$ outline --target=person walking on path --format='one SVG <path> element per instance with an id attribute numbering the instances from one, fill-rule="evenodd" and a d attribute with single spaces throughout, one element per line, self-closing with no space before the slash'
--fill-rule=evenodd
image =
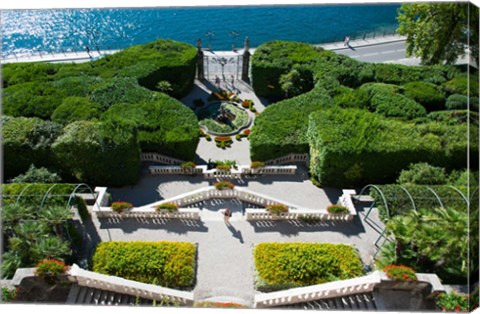
<path id="1" fill-rule="evenodd" d="M 229 208 L 226 208 L 223 214 L 224 216 L 224 220 L 227 225 L 230 225 L 229 220 L 232 215 L 232 214 Z"/>
<path id="2" fill-rule="evenodd" d="M 235 89 L 234 82 L 234 77 L 235 76 L 231 75 L 231 85 L 232 89 Z"/>
<path id="3" fill-rule="evenodd" d="M 215 83 L 217 87 L 217 89 L 221 90 L 220 89 L 220 79 L 216 74 L 215 79 Z"/>
<path id="4" fill-rule="evenodd" d="M 346 36 L 344 40 L 344 46 L 349 46 L 350 37 L 348 36 Z"/>

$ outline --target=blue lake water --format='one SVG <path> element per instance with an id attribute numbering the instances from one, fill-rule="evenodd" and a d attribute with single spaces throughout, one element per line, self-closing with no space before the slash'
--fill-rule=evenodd
<path id="1" fill-rule="evenodd" d="M 2 55 L 22 54 L 40 51 L 48 52 L 73 51 L 82 51 L 86 45 L 93 49 L 97 46 L 102 50 L 123 48 L 161 38 L 182 41 L 195 45 L 197 38 L 202 39 L 204 48 L 210 46 L 215 50 L 231 50 L 232 46 L 241 47 L 246 35 L 250 40 L 252 48 L 264 42 L 277 39 L 315 43 L 342 41 L 345 36 L 362 37 L 366 34 L 391 34 L 398 26 L 396 19 L 398 4 L 375 4 L 331 5 L 207 7 L 171 8 L 97 9 L 13 10 L 1 11 L 2 43 Z M 206 34 L 215 34 L 210 37 Z"/>

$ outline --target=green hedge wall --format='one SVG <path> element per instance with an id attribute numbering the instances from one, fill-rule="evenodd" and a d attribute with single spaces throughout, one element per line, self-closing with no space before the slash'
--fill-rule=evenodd
<path id="1" fill-rule="evenodd" d="M 22 197 L 19 198 L 19 204 L 28 206 L 39 207 L 45 194 L 52 188 L 50 196 L 45 199 L 45 206 L 57 206 L 64 207 L 67 205 L 70 195 L 74 191 L 76 184 L 57 183 L 59 184 L 53 183 L 11 183 L 11 184 L 2 184 L 2 201 L 6 204 L 15 204 L 21 193 Z"/>
<path id="2" fill-rule="evenodd" d="M 394 182 L 401 170 L 407 167 L 410 163 L 427 162 L 432 165 L 444 167 L 448 170 L 466 168 L 468 142 L 466 125 L 448 126 L 438 123 L 415 124 L 385 119 L 378 115 L 360 110 L 351 109 L 347 110 L 337 109 L 333 109 L 325 111 L 312 113 L 309 120 L 308 135 L 310 146 L 310 172 L 316 176 L 321 184 L 335 187 L 357 186 L 370 183 L 379 183 Z M 473 144 L 472 152 L 478 151 L 478 144 Z"/>
<path id="3" fill-rule="evenodd" d="M 74 176 L 78 181 L 87 183 L 92 185 L 115 186 L 132 185 L 138 181 L 140 174 L 140 150 L 136 135 L 132 128 L 128 126 L 120 124 L 85 121 L 76 121 L 66 126 L 63 133 L 55 142 L 52 146 L 55 156 L 64 171 Z"/>
<path id="4" fill-rule="evenodd" d="M 306 43 L 279 41 L 272 41 L 260 45 L 255 51 L 251 59 L 251 64 L 252 86 L 256 94 L 259 96 L 271 98 L 284 98 L 284 93 L 280 87 L 279 80 L 281 75 L 288 73 L 294 64 L 313 64 L 318 57 L 320 49 Z"/>
<path id="5" fill-rule="evenodd" d="M 417 118 L 426 116 L 427 112 L 424 107 L 419 104 L 413 100 L 400 94 L 390 93 L 377 93 L 371 98 L 370 105 L 371 109 L 375 112 L 380 114 L 386 117 L 392 117 L 409 119 L 409 120 Z"/>
<path id="6" fill-rule="evenodd" d="M 257 273 L 257 288 L 261 291 L 266 291 L 279 290 L 292 287 L 298 287 L 318 284 L 332 281 L 349 279 L 363 275 L 363 267 L 359 257 L 352 246 L 340 244 L 300 243 L 260 243 L 255 246 L 254 255 L 254 260 Z"/>
<path id="7" fill-rule="evenodd" d="M 312 112 L 330 107 L 334 103 L 330 97 L 321 95 L 318 91 L 314 90 L 309 93 L 268 106 L 256 119 L 250 135 L 249 134 L 251 160 L 259 161 L 263 161 L 284 156 L 290 153 L 308 153 L 308 141 L 306 137 L 306 133 L 308 125 L 308 116 Z"/>
<path id="8" fill-rule="evenodd" d="M 402 86 L 404 90 L 404 95 L 423 105 L 428 112 L 445 109 L 445 100 L 446 102 L 445 93 L 439 87 L 431 83 L 421 82 L 410 82 Z"/>
<path id="9" fill-rule="evenodd" d="M 52 121 L 65 125 L 75 121 L 86 120 L 91 120 L 100 116 L 100 104 L 91 102 L 88 98 L 84 97 L 77 97 L 73 96 L 71 97 L 66 97 L 63 101 L 61 105 L 56 108 L 51 117 Z"/>
<path id="10" fill-rule="evenodd" d="M 57 138 L 61 135 L 62 131 L 61 125 L 48 121 L 44 121 L 38 118 L 31 118 L 21 117 L 13 118 L 2 116 L 3 124 L 2 136 L 3 152 L 3 176 L 5 180 L 12 178 L 27 171 L 31 164 L 33 164 L 38 167 L 46 167 L 50 168 L 55 167 L 56 163 L 51 148 L 51 146 Z"/>
<path id="11" fill-rule="evenodd" d="M 103 242 L 98 245 L 93 257 L 93 271 L 109 275 L 116 276 L 128 279 L 175 289 L 185 289 L 192 288 L 195 282 L 196 248 L 194 244 L 185 242 L 173 242 L 164 241 L 160 242 Z"/>
<path id="12" fill-rule="evenodd" d="M 198 120 L 193 111 L 175 99 L 163 94 L 158 94 L 154 102 L 145 102 L 135 105 L 114 105 L 102 115 L 102 120 L 107 121 L 126 122 L 134 126 L 138 131 L 138 140 L 143 151 L 158 152 L 170 156 L 185 160 L 193 160 L 195 156 L 195 152 L 199 141 L 198 126 Z"/>

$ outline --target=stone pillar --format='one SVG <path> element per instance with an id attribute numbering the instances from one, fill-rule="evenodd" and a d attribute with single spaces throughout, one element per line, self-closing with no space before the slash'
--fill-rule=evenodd
<path id="1" fill-rule="evenodd" d="M 251 55 L 249 51 L 249 42 L 248 35 L 245 39 L 244 45 L 244 49 L 242 67 L 242 74 L 241 79 L 246 82 L 249 83 L 249 70 L 250 66 L 249 64 Z"/>
<path id="2" fill-rule="evenodd" d="M 197 77 L 199 80 L 203 80 L 205 76 L 204 75 L 204 55 L 201 46 L 201 39 L 198 39 L 197 42 Z"/>

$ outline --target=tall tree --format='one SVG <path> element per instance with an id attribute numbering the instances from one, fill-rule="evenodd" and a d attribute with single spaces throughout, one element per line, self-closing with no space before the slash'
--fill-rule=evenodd
<path id="1" fill-rule="evenodd" d="M 457 58 L 465 55 L 466 48 L 469 47 L 478 65 L 478 13 L 479 15 L 478 7 L 469 3 L 453 3 L 410 3 L 402 4 L 399 10 L 399 14 L 397 18 L 400 24 L 399 33 L 407 37 L 407 55 L 410 56 L 414 55 L 421 58 L 423 64 L 437 64 L 445 62 L 451 64 L 455 62 Z"/>

